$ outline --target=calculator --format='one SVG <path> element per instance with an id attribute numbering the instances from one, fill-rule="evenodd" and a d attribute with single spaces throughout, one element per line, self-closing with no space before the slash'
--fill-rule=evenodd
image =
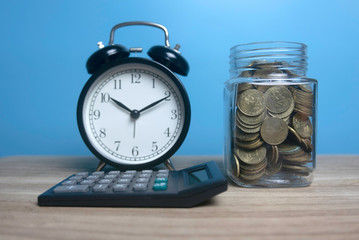
<path id="1" fill-rule="evenodd" d="M 134 170 L 120 171 L 116 171 L 80 172 L 65 179 L 45 192 L 38 196 L 38 206 L 73 206 L 96 207 L 193 207 L 227 190 L 228 183 L 215 162 L 213 161 L 177 171 L 170 171 L 166 169 L 158 170 L 146 170 L 138 171 Z"/>

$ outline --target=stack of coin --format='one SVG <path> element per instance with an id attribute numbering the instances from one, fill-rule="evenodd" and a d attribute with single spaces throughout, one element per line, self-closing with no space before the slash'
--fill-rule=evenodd
<path id="1" fill-rule="evenodd" d="M 273 175 L 280 171 L 282 167 L 282 159 L 279 158 L 279 151 L 277 146 L 270 146 L 268 151 L 267 152 L 267 162 L 266 175 Z"/>
<path id="2" fill-rule="evenodd" d="M 266 105 L 265 98 L 264 94 L 260 91 L 255 89 L 249 89 L 238 93 L 238 97 L 237 106 L 238 111 L 236 113 L 236 119 L 237 127 L 241 130 L 246 133 L 257 133 L 260 131 L 260 127 L 266 115 L 265 108 L 266 110 Z"/>
<path id="3" fill-rule="evenodd" d="M 289 119 L 290 116 L 293 111 L 295 106 L 295 102 L 291 93 L 286 86 L 278 85 L 280 86 L 274 86 L 267 89 L 265 93 L 266 105 L 268 110 L 268 114 L 273 117 L 281 118 L 282 119 L 286 122 L 288 123 Z"/>
<path id="4" fill-rule="evenodd" d="M 300 175 L 305 176 L 309 175 L 312 171 L 312 169 L 306 166 L 306 164 L 312 162 L 311 159 L 311 153 L 309 152 L 304 151 L 301 147 L 301 146 L 290 143 L 284 143 L 286 144 L 282 144 L 278 147 L 279 151 L 280 157 L 281 158 L 283 163 L 282 167 L 283 171 L 289 172 L 294 174 L 295 175 Z"/>
<path id="5" fill-rule="evenodd" d="M 313 108 L 313 93 L 309 86 L 303 85 L 297 85 L 295 86 L 291 86 L 289 89 L 292 93 L 295 100 L 295 109 L 296 111 L 308 116 L 312 116 Z"/>
<path id="6" fill-rule="evenodd" d="M 233 148 L 233 164 L 234 175 L 244 182 L 251 183 L 257 181 L 263 177 L 281 173 L 292 174 L 296 176 L 308 176 L 312 170 L 311 164 L 313 147 L 312 142 L 313 128 L 311 122 L 311 118 L 313 110 L 313 93 L 309 86 L 303 85 L 285 85 L 287 84 L 263 85 L 261 81 L 259 84 L 254 83 L 242 83 L 237 86 L 236 105 L 235 117 L 236 127 Z M 296 77 L 296 75 L 288 70 L 282 70 L 289 65 L 283 62 L 266 63 L 252 62 L 247 68 L 251 70 L 241 72 L 240 77 L 253 77 L 263 79 L 273 78 L 273 76 L 280 77 Z"/>
<path id="7" fill-rule="evenodd" d="M 263 176 L 266 170 L 267 161 L 266 156 L 267 152 L 265 147 L 262 146 L 254 150 L 246 150 L 239 148 L 237 148 L 234 154 L 234 158 L 236 162 L 237 169 L 236 176 L 240 178 L 243 181 L 247 182 L 256 180 Z"/>

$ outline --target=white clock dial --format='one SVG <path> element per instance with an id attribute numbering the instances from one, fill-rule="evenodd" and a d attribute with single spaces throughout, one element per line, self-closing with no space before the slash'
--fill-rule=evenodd
<path id="1" fill-rule="evenodd" d="M 92 147 L 106 159 L 119 164 L 142 164 L 150 162 L 161 157 L 175 145 L 183 129 L 185 118 L 184 102 L 180 90 L 167 74 L 149 65 L 138 63 L 127 63 L 114 67 L 97 77 L 89 88 L 83 101 L 82 114 L 83 128 Z"/>

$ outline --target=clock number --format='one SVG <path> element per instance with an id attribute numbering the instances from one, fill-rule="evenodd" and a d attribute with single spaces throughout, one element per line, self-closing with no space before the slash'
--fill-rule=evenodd
<path id="1" fill-rule="evenodd" d="M 165 99 L 165 101 L 170 101 L 170 98 L 168 98 L 171 96 L 171 92 L 169 91 L 165 91 L 165 95 L 169 97 Z"/>
<path id="2" fill-rule="evenodd" d="M 167 137 L 170 137 L 170 131 L 168 127 L 164 133 Z"/>
<path id="3" fill-rule="evenodd" d="M 98 110 L 96 110 L 93 112 L 94 120 L 98 120 L 100 117 L 100 111 Z"/>
<path id="4" fill-rule="evenodd" d="M 99 133 L 100 138 L 105 138 L 106 136 L 106 129 L 105 128 L 101 128 L 100 131 L 100 135 Z"/>
<path id="5" fill-rule="evenodd" d="M 114 143 L 116 146 L 116 150 L 117 152 L 120 146 L 120 142 L 122 141 L 115 141 Z"/>
<path id="6" fill-rule="evenodd" d="M 158 150 L 158 147 L 157 142 L 152 142 L 152 152 L 154 152 Z"/>
<path id="7" fill-rule="evenodd" d="M 120 79 L 118 80 L 115 79 L 114 82 L 114 89 L 122 89 L 121 86 L 121 80 Z"/>
<path id="8" fill-rule="evenodd" d="M 106 103 L 110 101 L 110 95 L 107 93 L 101 93 L 101 103 Z"/>
<path id="9" fill-rule="evenodd" d="M 141 74 L 140 73 L 132 73 L 131 76 L 131 83 L 142 83 L 140 82 Z"/>
<path id="10" fill-rule="evenodd" d="M 134 146 L 132 149 L 132 156 L 138 156 L 139 155 L 138 146 Z"/>
<path id="11" fill-rule="evenodd" d="M 172 110 L 171 111 L 172 114 L 171 119 L 173 120 L 177 119 L 178 116 L 177 111 L 178 110 L 174 109 Z"/>

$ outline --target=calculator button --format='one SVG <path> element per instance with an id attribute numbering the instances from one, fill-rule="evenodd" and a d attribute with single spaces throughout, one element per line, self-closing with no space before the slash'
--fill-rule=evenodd
<path id="1" fill-rule="evenodd" d="M 105 172 L 104 174 L 104 171 L 100 171 L 96 172 L 93 172 L 92 175 L 95 176 L 100 176 L 100 177 L 104 176 Z"/>
<path id="2" fill-rule="evenodd" d="M 142 172 L 140 172 L 145 174 L 146 172 L 148 174 L 152 174 L 153 170 L 142 170 Z"/>
<path id="3" fill-rule="evenodd" d="M 87 185 L 91 186 L 95 185 L 95 181 L 93 180 L 86 180 L 86 179 L 80 182 L 81 185 Z"/>
<path id="4" fill-rule="evenodd" d="M 111 171 L 107 174 L 112 175 L 118 175 L 122 172 L 118 171 Z"/>
<path id="5" fill-rule="evenodd" d="M 93 187 L 93 191 L 96 192 L 104 192 L 108 190 L 109 186 L 108 184 L 97 184 Z"/>
<path id="6" fill-rule="evenodd" d="M 89 176 L 85 179 L 88 180 L 92 180 L 96 181 L 100 179 L 100 176 L 92 175 Z"/>
<path id="7" fill-rule="evenodd" d="M 139 183 L 148 183 L 150 179 L 151 178 L 143 178 L 139 177 L 141 178 L 137 178 L 136 182 Z"/>
<path id="8" fill-rule="evenodd" d="M 150 178 L 152 174 L 150 173 L 142 173 L 137 176 L 140 178 Z"/>
<path id="9" fill-rule="evenodd" d="M 81 176 L 86 177 L 90 174 L 87 172 L 80 172 L 75 175 L 77 176 Z"/>
<path id="10" fill-rule="evenodd" d="M 157 173 L 156 177 L 159 178 L 167 178 L 169 174 L 170 173 Z"/>
<path id="11" fill-rule="evenodd" d="M 121 178 L 127 178 L 132 179 L 133 178 L 135 174 L 129 173 L 130 174 L 126 173 L 124 174 L 122 174 Z"/>
<path id="12" fill-rule="evenodd" d="M 162 177 L 158 177 L 155 179 L 155 183 L 166 182 L 168 181 L 168 178 Z"/>
<path id="13" fill-rule="evenodd" d="M 81 180 L 85 177 L 81 176 L 72 176 L 74 177 L 70 177 L 69 180 L 73 180 L 78 182 L 83 181 Z"/>
<path id="14" fill-rule="evenodd" d="M 131 179 L 129 178 L 121 178 L 119 179 L 118 179 L 117 183 L 130 183 L 131 181 Z"/>
<path id="15" fill-rule="evenodd" d="M 120 192 L 127 191 L 128 185 L 129 184 L 117 184 L 113 185 L 113 191 L 118 192 Z"/>
<path id="16" fill-rule="evenodd" d="M 109 175 L 105 175 L 104 178 L 105 179 L 112 179 L 117 178 L 117 175 L 113 175 L 107 174 Z"/>
<path id="17" fill-rule="evenodd" d="M 77 184 L 77 181 L 75 180 L 69 180 L 65 181 L 61 184 L 64 185 L 73 185 Z"/>
<path id="18" fill-rule="evenodd" d="M 167 183 L 165 182 L 162 182 L 158 183 L 154 183 L 153 188 L 154 191 L 163 191 L 167 189 Z"/>
<path id="19" fill-rule="evenodd" d="M 133 186 L 133 190 L 136 191 L 145 191 L 147 189 L 147 185 L 149 184 L 146 183 L 135 183 Z"/>
<path id="20" fill-rule="evenodd" d="M 136 170 L 126 170 L 125 173 L 131 174 L 135 174 L 136 172 Z"/>
<path id="21" fill-rule="evenodd" d="M 81 192 L 85 192 L 89 191 L 89 186 L 87 185 L 61 185 L 63 186 L 58 186 L 55 188 L 54 189 L 54 193 L 72 193 Z"/>
<path id="22" fill-rule="evenodd" d="M 97 183 L 102 184 L 110 184 L 115 180 L 113 179 L 102 179 Z"/>

